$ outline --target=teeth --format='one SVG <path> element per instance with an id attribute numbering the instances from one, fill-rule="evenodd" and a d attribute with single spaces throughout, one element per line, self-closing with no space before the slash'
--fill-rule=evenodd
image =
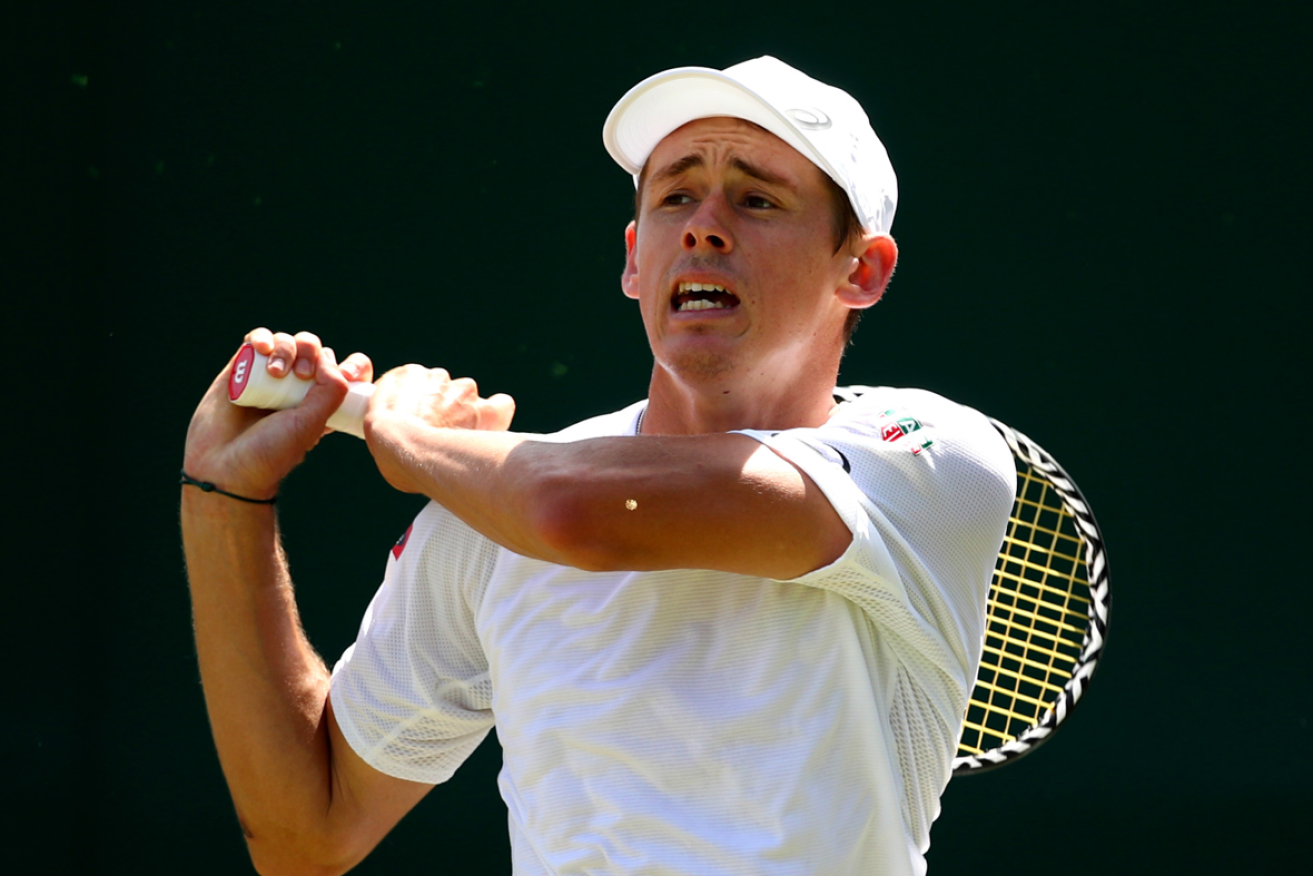
<path id="1" fill-rule="evenodd" d="M 719 293 L 723 295 L 732 295 L 721 284 L 681 281 L 678 286 L 678 295 L 686 295 L 692 293 Z M 680 303 L 677 308 L 678 312 L 693 311 L 699 311 L 711 309 L 728 309 L 731 305 L 719 300 L 710 300 L 703 298 L 693 298 Z"/>

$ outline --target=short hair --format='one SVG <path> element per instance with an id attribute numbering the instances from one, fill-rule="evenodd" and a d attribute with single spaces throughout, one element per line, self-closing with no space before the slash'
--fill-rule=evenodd
<path id="1" fill-rule="evenodd" d="M 860 238 L 865 230 L 846 192 L 827 174 L 823 174 L 831 200 L 831 208 L 836 238 L 835 247 L 836 254 L 855 238 Z M 851 308 L 846 317 L 843 330 L 844 347 L 848 346 L 864 311 L 860 308 Z"/>
<path id="2" fill-rule="evenodd" d="M 855 237 L 860 237 L 865 230 L 847 194 L 829 174 L 821 171 L 831 203 L 832 222 L 834 229 L 836 254 Z M 863 309 L 854 308 L 849 310 L 843 329 L 844 346 L 849 345 L 863 313 Z M 645 163 L 641 170 L 635 192 L 634 207 L 634 220 L 636 227 L 641 213 L 643 192 L 645 187 L 649 163 Z"/>

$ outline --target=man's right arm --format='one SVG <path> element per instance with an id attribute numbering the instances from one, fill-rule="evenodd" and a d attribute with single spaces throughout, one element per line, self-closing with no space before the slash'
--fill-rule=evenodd
<path id="1" fill-rule="evenodd" d="M 255 866 L 262 874 L 342 873 L 363 858 L 432 786 L 390 777 L 371 768 L 348 745 L 337 726 L 328 697 L 329 673 L 302 631 L 287 566 L 280 546 L 272 506 L 245 502 L 183 486 L 181 524 L 191 589 L 198 658 L 206 701 L 218 753 Z M 273 415 L 238 408 L 226 402 L 226 368 L 199 406 L 189 429 L 184 467 L 189 476 L 257 500 L 274 495 L 279 482 L 321 437 L 326 419 L 344 397 L 347 383 L 329 353 L 320 356 L 315 379 L 317 384 L 298 409 Z M 269 338 L 252 333 L 257 345 Z M 304 344 L 317 350 L 317 339 Z"/>

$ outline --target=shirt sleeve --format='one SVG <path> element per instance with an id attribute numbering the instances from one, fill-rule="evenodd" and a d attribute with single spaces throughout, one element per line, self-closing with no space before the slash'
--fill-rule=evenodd
<path id="1" fill-rule="evenodd" d="M 445 782 L 486 736 L 493 725 L 489 666 L 475 628 L 474 609 L 496 561 L 497 547 L 435 503 L 429 504 L 390 553 L 383 582 L 365 614 L 356 641 L 343 655 L 333 670 L 331 694 L 335 715 L 348 743 L 370 766 L 395 777 L 432 784 Z"/>
<path id="2" fill-rule="evenodd" d="M 746 432 L 806 473 L 822 491 L 853 534 L 852 544 L 836 562 L 794 580 L 798 583 L 834 591 L 861 607 L 881 636 L 899 652 L 904 663 L 916 663 L 928 688 L 946 687 L 940 700 L 952 725 L 957 725 L 977 668 L 983 638 L 986 597 L 1016 491 L 1015 467 L 1006 444 L 982 414 L 922 390 L 876 390 L 841 406 L 825 426 L 779 432 Z"/>

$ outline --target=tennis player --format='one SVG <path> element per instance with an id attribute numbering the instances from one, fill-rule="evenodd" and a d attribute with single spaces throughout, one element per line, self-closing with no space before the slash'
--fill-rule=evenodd
<path id="1" fill-rule="evenodd" d="M 272 508 L 280 481 L 317 442 L 351 380 L 373 380 L 370 361 L 358 353 L 341 362 L 311 334 L 250 333 L 273 375 L 315 381 L 301 407 L 269 415 L 228 404 L 225 368 L 199 405 L 187 437 L 182 518 L 203 683 L 218 750 L 255 865 L 263 873 L 341 873 L 357 863 L 432 787 L 445 781 L 495 725 L 503 750 L 502 791 L 516 875 L 560 874 L 809 874 L 920 874 L 981 652 L 986 594 L 1015 491 L 1011 453 L 982 415 L 925 391 L 886 388 L 837 406 L 831 392 L 855 316 L 881 299 L 895 266 L 895 178 L 884 149 L 853 98 L 767 56 L 720 71 L 688 67 L 655 75 L 625 94 L 604 125 L 606 147 L 638 185 L 621 287 L 638 304 L 655 361 L 647 400 L 545 437 L 509 432 L 514 402 L 443 372 L 410 365 L 382 376 L 364 422 L 368 447 L 389 484 L 433 499 L 389 555 L 384 579 L 351 646 L 330 673 L 303 636 Z"/>

